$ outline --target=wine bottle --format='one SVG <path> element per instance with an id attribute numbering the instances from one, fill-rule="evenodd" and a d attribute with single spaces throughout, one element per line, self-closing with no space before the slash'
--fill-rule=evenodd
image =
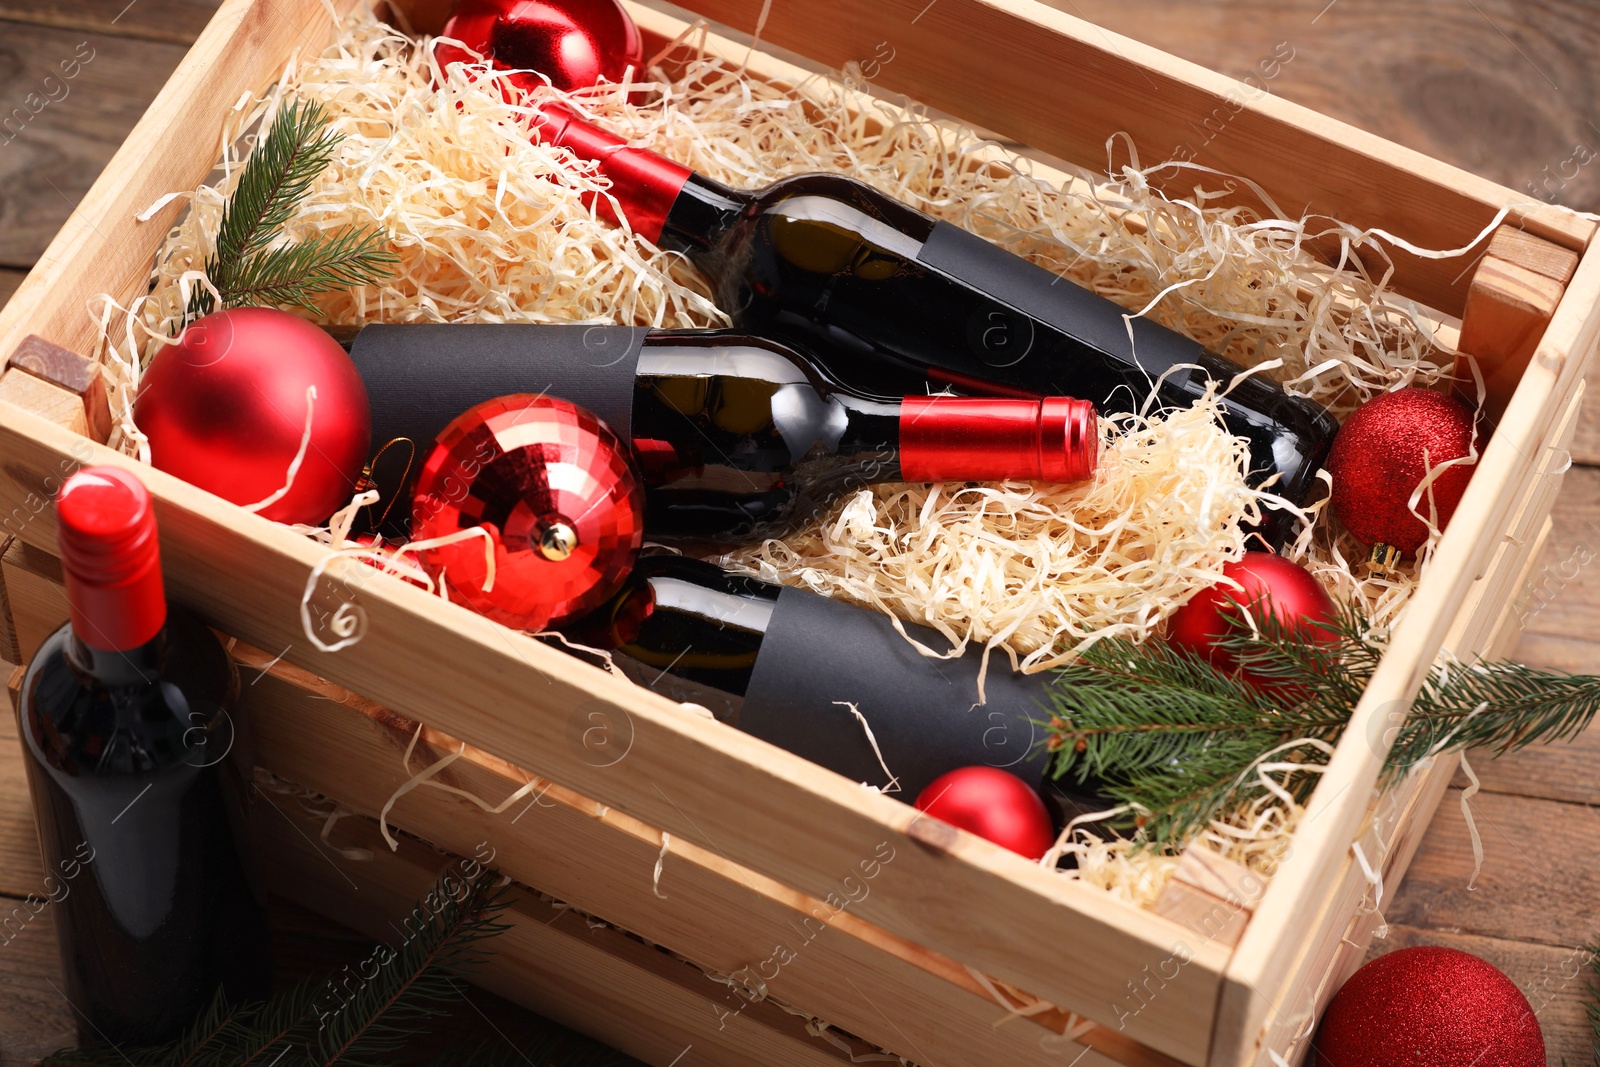
<path id="1" fill-rule="evenodd" d="M 886 788 L 893 774 L 901 796 L 913 799 L 931 780 L 958 767 L 981 764 L 1005 768 L 1037 787 L 1047 767 L 1046 734 L 1039 724 L 1051 714 L 1047 675 L 1015 674 L 1002 653 L 991 658 L 979 704 L 980 648 L 950 660 L 923 656 L 879 613 L 806 591 L 727 572 L 713 564 L 680 556 L 641 556 L 626 586 L 605 606 L 567 629 L 573 640 L 619 653 L 618 662 L 634 679 L 670 697 L 709 708 L 717 719 L 862 783 Z M 935 652 L 948 653 L 951 644 L 932 628 L 905 623 L 907 634 Z M 856 714 L 857 710 L 870 729 L 882 762 Z"/>
<path id="2" fill-rule="evenodd" d="M 90 467 L 67 479 L 57 499 L 58 537 L 71 620 L 46 639 L 28 667 L 20 691 L 19 710 L 27 771 L 59 941 L 66 999 L 74 1006 L 81 1043 L 155 1044 L 177 1037 L 211 1002 L 220 984 L 234 1004 L 268 993 L 264 907 L 244 854 L 243 783 L 236 767 L 250 767 L 234 705 L 239 683 L 231 661 L 209 629 L 165 601 L 152 500 L 136 477 L 118 468 Z"/>
<path id="3" fill-rule="evenodd" d="M 1138 411 L 1158 378 L 1160 404 L 1187 408 L 1214 382 L 1229 384 L 1240 369 L 1179 334 L 1144 318 L 1129 320 L 1121 307 L 948 222 L 940 221 L 845 175 L 813 174 L 790 177 L 753 192 L 729 188 L 576 118 L 568 108 L 550 104 L 535 119 L 539 137 L 597 163 L 612 187 L 593 200 L 596 210 L 615 221 L 618 206 L 636 234 L 686 255 L 710 278 L 717 303 L 739 328 L 816 353 L 836 378 L 871 396 L 902 396 L 946 388 L 975 395 L 1069 395 L 1088 399 L 1106 413 Z M 1272 483 L 1271 491 L 1295 504 L 1304 503 L 1338 426 L 1323 408 L 1256 375 L 1236 384 L 1221 403 L 1228 431 L 1249 440 L 1252 484 Z M 1286 512 L 1270 511 L 1263 534 L 1278 547 L 1294 528 Z"/>
<path id="4" fill-rule="evenodd" d="M 1091 476 L 1098 454 L 1098 425 L 1092 404 L 1064 397 L 1036 399 L 909 396 L 890 400 L 870 399 L 838 383 L 806 357 L 782 345 L 729 331 L 659 331 L 617 326 L 495 324 L 369 325 L 356 334 L 349 349 L 371 399 L 373 442 L 408 441 L 425 450 L 453 417 L 479 401 L 517 392 L 542 391 L 590 409 L 634 447 L 646 490 L 645 529 L 651 538 L 776 535 L 792 527 L 847 489 L 878 482 L 1017 479 L 1074 482 Z M 374 463 L 373 474 L 386 502 L 408 495 L 398 484 L 411 449 L 402 448 Z"/>

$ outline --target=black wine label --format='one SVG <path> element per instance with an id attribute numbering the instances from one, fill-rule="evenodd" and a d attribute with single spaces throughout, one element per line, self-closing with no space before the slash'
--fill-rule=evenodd
<path id="1" fill-rule="evenodd" d="M 883 766 L 899 781 L 898 795 L 909 802 L 937 776 L 963 766 L 986 765 L 1007 769 L 1033 785 L 1039 785 L 1046 766 L 1045 730 L 1037 724 L 1051 713 L 1046 675 L 1014 674 L 1004 654 L 993 655 L 985 683 L 986 703 L 977 704 L 981 648 L 949 661 L 923 656 L 904 639 L 885 615 L 802 590 L 784 587 L 775 604 L 739 716 L 739 728 L 848 777 L 881 788 L 890 785 Z M 936 630 L 907 624 L 908 634 L 940 653 L 952 647 Z M 882 752 L 881 763 L 851 705 L 860 712 Z"/>
<path id="2" fill-rule="evenodd" d="M 374 448 L 397 437 L 407 437 L 426 450 L 451 421 L 477 403 L 515 393 L 545 394 L 569 401 L 593 412 L 625 440 L 630 434 L 635 369 L 647 328 L 572 324 L 377 324 L 360 330 L 350 354 L 367 387 L 372 413 Z"/>
<path id="3" fill-rule="evenodd" d="M 939 221 L 917 255 L 918 262 L 991 296 L 997 304 L 975 308 L 966 324 L 967 345 L 979 364 L 997 368 L 1015 367 L 1035 354 L 1036 332 L 1041 324 L 1156 377 L 1176 364 L 1194 362 L 1207 351 L 1199 344 L 1146 318 L 1131 319 L 1131 339 L 1125 310 L 1108 299 L 1005 250 L 954 224 Z"/>
<path id="4" fill-rule="evenodd" d="M 381 496 L 378 512 L 388 512 L 382 531 L 398 534 L 409 511 L 409 489 L 439 435 L 455 418 L 480 402 L 515 393 L 544 394 L 569 401 L 593 412 L 624 440 L 630 438 L 635 371 L 648 328 L 570 324 L 374 324 L 361 329 L 352 346 L 351 357 L 363 379 L 371 405 L 373 453 L 390 446 L 373 466 L 373 477 Z"/>

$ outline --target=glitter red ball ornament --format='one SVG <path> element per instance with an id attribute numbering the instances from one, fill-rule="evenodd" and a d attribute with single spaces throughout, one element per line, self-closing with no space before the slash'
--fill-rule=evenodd
<path id="1" fill-rule="evenodd" d="M 1217 639 L 1230 632 L 1229 616 L 1237 615 L 1241 604 L 1257 617 L 1267 611 L 1292 634 L 1307 642 L 1330 642 L 1334 635 L 1320 623 L 1332 623 L 1337 615 L 1334 603 L 1319 581 L 1303 567 L 1270 552 L 1247 552 L 1241 560 L 1224 565 L 1221 575 L 1242 585 L 1242 591 L 1221 580 L 1193 597 L 1168 619 L 1168 642 L 1208 657 L 1217 667 L 1227 670 L 1238 666 L 1216 645 Z"/>
<path id="2" fill-rule="evenodd" d="M 509 80 L 523 90 L 532 90 L 544 84 L 543 75 L 557 88 L 567 91 L 595 85 L 602 80 L 621 82 L 629 65 L 637 71 L 643 68 L 643 39 L 629 14 L 614 0 L 464 0 L 442 30 L 441 36 L 459 40 L 494 63 L 496 67 L 530 72 L 513 75 Z M 454 45 L 440 44 L 435 52 L 441 65 L 472 61 L 473 57 Z"/>
<path id="3" fill-rule="evenodd" d="M 479 404 L 454 420 L 441 434 L 418 479 L 412 517 L 412 541 L 423 541 L 482 525 L 492 538 L 495 567 L 492 584 L 488 583 L 484 541 L 476 537 L 418 553 L 423 567 L 448 584 L 449 597 L 509 626 L 533 631 L 587 613 L 613 595 L 626 577 L 642 543 L 643 489 L 626 445 L 593 414 L 564 400 L 520 393 Z"/>
<path id="4" fill-rule="evenodd" d="M 1470 455 L 1474 446 L 1475 411 L 1457 398 L 1413 386 L 1375 398 L 1350 415 L 1336 436 L 1325 466 L 1333 478 L 1331 504 L 1335 515 L 1358 540 L 1368 546 L 1389 545 L 1405 553 L 1414 553 L 1427 540 L 1428 528 L 1410 509 L 1410 498 L 1429 470 L 1449 461 Z M 1436 514 L 1435 524 L 1442 529 L 1448 523 L 1472 475 L 1473 465 L 1457 464 L 1440 473 L 1418 501 L 1417 511 L 1424 515 Z"/>
<path id="5" fill-rule="evenodd" d="M 268 308 L 240 308 L 213 313 L 192 322 L 175 343 L 161 349 L 144 372 L 134 407 L 134 421 L 149 440 L 152 465 L 235 503 L 251 506 L 282 489 L 304 438 L 308 414 L 307 388 L 312 386 L 310 444 L 286 494 L 257 513 L 285 523 L 319 523 L 349 501 L 367 456 L 370 438 L 369 401 L 361 377 L 340 344 L 317 326 L 286 312 Z"/>
<path id="6" fill-rule="evenodd" d="M 934 818 L 966 830 L 1031 859 L 1040 859 L 1054 843 L 1055 837 L 1050 817 L 1039 794 L 1024 781 L 1011 773 L 990 766 L 969 766 L 951 771 L 933 780 L 917 797 L 914 806 Z"/>
<path id="7" fill-rule="evenodd" d="M 1482 959 L 1458 950 L 1433 945 L 1398 950 L 1372 960 L 1356 972 L 1332 1000 L 1316 1035 L 1314 1067 L 1545 1067 L 1546 1052 L 1539 1024 L 1526 998 L 1506 975 Z"/>

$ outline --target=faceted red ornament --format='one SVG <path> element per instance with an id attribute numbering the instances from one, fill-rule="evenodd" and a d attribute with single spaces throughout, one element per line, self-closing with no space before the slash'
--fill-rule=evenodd
<path id="1" fill-rule="evenodd" d="M 966 830 L 1031 859 L 1041 859 L 1054 843 L 1055 837 L 1050 817 L 1038 793 L 1024 781 L 1011 773 L 990 766 L 969 766 L 951 771 L 933 780 L 917 797 L 914 806 L 932 817 Z"/>
<path id="2" fill-rule="evenodd" d="M 350 499 L 367 456 L 370 436 L 369 403 L 362 379 L 340 344 L 314 324 L 277 309 L 253 307 L 214 312 L 192 323 L 174 344 L 161 349 L 144 372 L 134 408 L 135 423 L 149 439 L 152 465 L 237 504 L 257 504 L 283 487 L 305 434 L 308 386 L 315 386 L 309 447 L 288 493 L 258 514 L 285 523 L 320 523 Z"/>
<path id="3" fill-rule="evenodd" d="M 1415 386 L 1374 398 L 1347 419 L 1334 440 L 1326 465 L 1333 479 L 1331 505 L 1337 518 L 1364 545 L 1388 544 L 1406 553 L 1414 552 L 1427 541 L 1428 527 L 1410 511 L 1409 499 L 1430 469 L 1471 453 L 1474 440 L 1475 411 L 1457 398 Z M 1449 522 L 1471 477 L 1474 465 L 1460 464 L 1442 471 L 1418 500 L 1417 511 L 1427 516 L 1433 507 L 1441 530 Z"/>
<path id="4" fill-rule="evenodd" d="M 630 569 L 642 542 L 643 490 L 625 444 L 593 414 L 564 400 L 522 393 L 481 403 L 454 420 L 442 434 L 419 476 L 413 508 L 412 540 L 421 541 L 482 525 L 494 541 L 495 574 L 491 589 L 484 588 L 487 575 L 484 542 L 474 537 L 418 554 L 429 574 L 446 582 L 451 600 L 466 603 L 488 617 L 520 629 L 537 630 L 592 611 L 617 591 Z"/>
<path id="5" fill-rule="evenodd" d="M 1330 623 L 1338 616 L 1333 601 L 1313 575 L 1301 566 L 1269 552 L 1247 552 L 1242 560 L 1224 565 L 1222 575 L 1242 585 L 1242 592 L 1222 580 L 1197 594 L 1168 619 L 1168 640 L 1172 644 L 1206 656 L 1222 670 L 1236 669 L 1238 665 L 1217 646 L 1217 640 L 1230 631 L 1229 616 L 1236 616 L 1242 604 L 1258 619 L 1267 611 L 1295 635 L 1308 642 L 1332 642 L 1333 634 L 1316 622 Z"/>
<path id="6" fill-rule="evenodd" d="M 1547 1057 L 1540 1026 L 1526 998 L 1506 975 L 1484 960 L 1453 948 L 1419 946 L 1384 954 L 1361 967 L 1339 991 L 1328 1008 L 1315 1039 L 1314 1067 L 1543 1067 Z"/>
<path id="7" fill-rule="evenodd" d="M 525 71 L 510 78 L 517 87 L 528 91 L 543 85 L 545 75 L 555 87 L 567 91 L 592 86 L 603 80 L 620 82 L 630 64 L 637 72 L 643 68 L 643 42 L 635 23 L 616 0 L 463 0 L 440 35 L 460 41 L 501 68 Z M 440 43 L 435 51 L 441 65 L 473 61 L 473 57 L 459 47 Z"/>

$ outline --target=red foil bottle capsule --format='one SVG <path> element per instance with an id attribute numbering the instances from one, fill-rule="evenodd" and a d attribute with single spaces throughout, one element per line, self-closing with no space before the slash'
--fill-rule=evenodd
<path id="1" fill-rule="evenodd" d="M 976 480 L 1008 479 L 1071 483 L 1090 479 L 1096 468 L 1099 450 L 1098 419 L 1092 402 L 1063 396 L 1040 399 L 925 397 L 904 397 L 900 417 L 900 473 L 907 481 Z"/>
<path id="2" fill-rule="evenodd" d="M 565 401 L 541 395 L 519 394 L 480 403 L 453 421 L 440 436 L 420 475 L 413 505 L 413 537 L 420 541 L 482 526 L 491 538 L 495 567 L 490 583 L 483 540 L 475 537 L 420 552 L 420 560 L 429 573 L 446 584 L 448 596 L 495 620 L 520 629 L 540 629 L 592 610 L 617 591 L 626 576 L 642 542 L 643 493 L 625 444 L 591 412 Z"/>
<path id="3" fill-rule="evenodd" d="M 82 469 L 63 485 L 57 500 L 57 536 L 73 630 L 87 645 L 109 651 L 125 651 L 143 646 L 155 638 L 166 622 L 167 612 L 155 516 L 149 492 L 130 472 L 115 467 L 103 466 Z"/>

